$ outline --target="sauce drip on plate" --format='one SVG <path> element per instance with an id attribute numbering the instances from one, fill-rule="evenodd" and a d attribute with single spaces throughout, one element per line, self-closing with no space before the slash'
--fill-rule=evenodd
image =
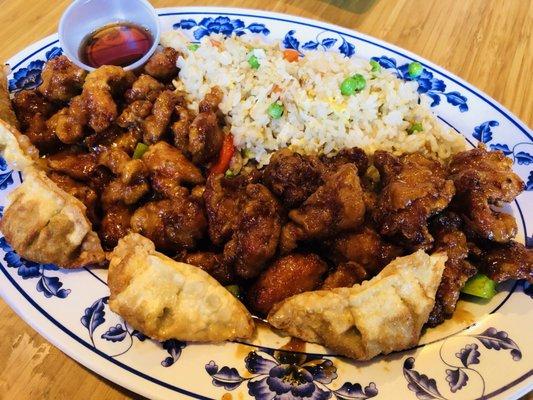
<path id="1" fill-rule="evenodd" d="M 80 58 L 86 64 L 92 67 L 97 68 L 103 65 L 112 65 L 124 67 L 137 61 L 143 57 L 148 51 L 152 45 L 153 41 L 152 36 L 148 30 L 135 24 L 127 23 L 114 23 L 116 24 L 107 25 L 90 34 L 83 42 L 80 49 Z"/>

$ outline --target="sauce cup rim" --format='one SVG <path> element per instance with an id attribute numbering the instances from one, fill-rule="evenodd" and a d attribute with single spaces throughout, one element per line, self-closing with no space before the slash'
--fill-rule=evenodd
<path id="1" fill-rule="evenodd" d="M 86 3 L 88 0 L 74 0 L 65 11 L 62 16 L 59 23 L 58 32 L 59 44 L 65 55 L 75 64 L 79 67 L 90 72 L 95 70 L 95 68 L 82 62 L 79 55 L 79 47 L 82 43 L 81 41 L 79 45 L 76 54 L 72 54 L 69 48 L 69 46 L 65 45 L 65 35 L 68 31 L 67 23 L 71 15 L 80 3 Z M 160 38 L 160 22 L 156 9 L 146 0 L 134 0 L 143 4 L 146 11 L 148 13 L 155 23 L 156 30 L 154 33 L 153 29 L 149 29 L 153 42 L 151 46 L 144 56 L 135 62 L 123 67 L 126 70 L 134 70 L 145 64 L 158 47 Z M 122 16 L 113 18 L 111 14 L 108 22 L 101 26 L 102 27 L 115 23 L 127 22 L 137 24 L 137 23 Z M 91 34 L 94 30 L 87 32 L 86 36 Z M 89 15 L 87 19 L 91 19 Z M 144 25 L 138 24 L 139 25 L 145 27 Z"/>

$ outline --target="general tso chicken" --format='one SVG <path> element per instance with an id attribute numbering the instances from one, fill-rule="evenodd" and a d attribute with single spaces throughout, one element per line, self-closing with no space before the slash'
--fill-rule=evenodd
<path id="1" fill-rule="evenodd" d="M 107 266 L 106 256 L 128 235 L 139 234 L 153 243 L 157 251 L 176 261 L 194 265 L 231 290 L 255 316 L 264 318 L 282 301 L 305 292 L 350 287 L 376 277 L 392 260 L 421 250 L 429 254 L 446 253 L 447 259 L 427 325 L 434 327 L 453 315 L 463 285 L 477 273 L 499 282 L 517 278 L 533 282 L 532 252 L 515 240 L 518 225 L 512 216 L 494 208 L 510 202 L 525 188 L 522 180 L 511 170 L 512 162 L 499 151 L 488 151 L 483 145 L 454 155 L 445 163 L 418 153 L 399 155 L 384 151 L 367 154 L 359 148 L 347 148 L 334 155 L 302 155 L 286 148 L 271 154 L 270 163 L 261 169 L 244 157 L 246 150 L 234 148 L 230 131 L 218 107 L 224 93 L 215 85 L 195 110 L 171 83 L 177 76 L 177 52 L 168 48 L 152 57 L 141 72 L 135 73 L 113 66 L 103 66 L 88 74 L 61 56 L 47 62 L 42 74 L 42 83 L 37 89 L 17 91 L 11 101 L 23 135 L 40 156 L 31 161 L 46 173 L 47 178 L 82 205 L 85 219 L 96 235 L 90 241 L 96 252 L 94 257 L 79 257 L 90 248 L 86 233 L 60 257 L 52 258 L 62 267 Z M 12 221 L 5 217 L 0 228 L 20 254 L 40 262 L 50 261 L 35 252 L 36 232 L 22 237 L 12 234 Z M 134 280 L 136 268 L 128 272 Z"/>

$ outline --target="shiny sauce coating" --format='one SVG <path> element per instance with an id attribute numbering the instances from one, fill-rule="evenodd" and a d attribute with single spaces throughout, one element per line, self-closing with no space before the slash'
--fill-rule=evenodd
<path id="1" fill-rule="evenodd" d="M 117 23 L 102 27 L 89 35 L 83 42 L 80 49 L 80 58 L 86 64 L 94 68 L 97 68 L 103 65 L 112 65 L 124 67 L 129 65 L 141 59 L 149 50 L 153 44 L 153 40 L 152 36 L 148 30 L 140 26 L 129 23 Z"/>

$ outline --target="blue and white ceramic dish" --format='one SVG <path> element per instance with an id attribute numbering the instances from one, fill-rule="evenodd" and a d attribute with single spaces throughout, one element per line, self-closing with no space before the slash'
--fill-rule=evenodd
<path id="1" fill-rule="evenodd" d="M 52 265 L 41 265 L 21 259 L 1 237 L 0 242 L 0 286 L 2 296 L 19 315 L 51 342 L 71 357 L 106 378 L 150 398 L 220 398 L 226 393 L 232 393 L 230 398 L 281 399 L 434 399 L 515 398 L 533 389 L 533 309 L 533 288 L 522 282 L 506 284 L 497 296 L 487 304 L 461 301 L 453 319 L 424 333 L 419 347 L 362 363 L 350 361 L 330 354 L 320 346 L 307 344 L 303 352 L 286 351 L 288 338 L 279 336 L 263 326 L 259 327 L 257 337 L 250 343 L 190 344 L 172 340 L 160 343 L 149 340 L 110 311 L 107 302 L 106 270 L 60 271 Z M 533 141 L 530 129 L 494 100 L 446 71 L 406 51 L 359 33 L 317 21 L 260 11 L 214 8 L 169 8 L 158 10 L 163 30 L 179 29 L 196 40 L 210 33 L 262 35 L 272 39 L 281 39 L 286 47 L 301 50 L 324 48 L 339 52 L 348 57 L 355 55 L 378 60 L 383 67 L 391 69 L 406 80 L 406 65 L 416 59 L 424 65 L 424 73 L 418 78 L 419 92 L 429 95 L 440 120 L 465 135 L 472 146 L 481 141 L 493 149 L 500 149 L 513 159 L 515 170 L 527 184 L 527 189 L 510 207 L 520 226 L 519 240 L 533 243 Z M 44 62 L 62 53 L 55 34 L 20 52 L 8 62 L 13 70 L 8 86 L 12 92 L 38 85 Z M 6 194 L 20 183 L 20 174 L 9 170 L 4 160 L 0 160 L 0 206 L 5 205 Z"/>

